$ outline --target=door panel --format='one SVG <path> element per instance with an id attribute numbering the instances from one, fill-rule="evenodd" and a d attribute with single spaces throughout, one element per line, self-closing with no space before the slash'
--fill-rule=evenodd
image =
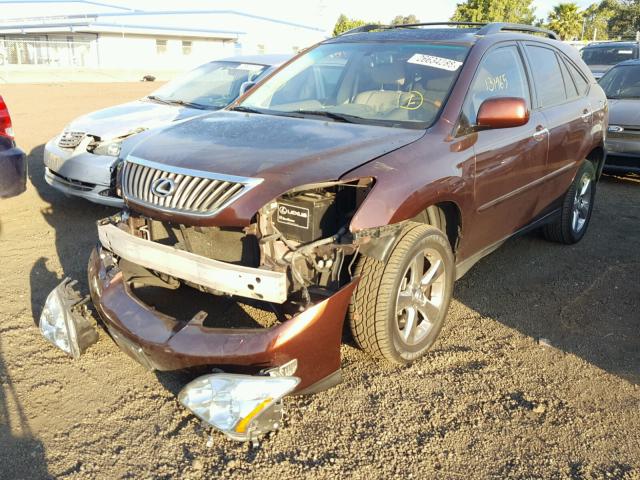
<path id="1" fill-rule="evenodd" d="M 548 141 L 544 116 L 536 112 L 532 112 L 528 123 L 520 127 L 475 131 L 474 153 L 476 161 L 474 185 L 474 200 L 473 227 L 467 229 L 470 244 L 484 248 L 503 239 L 531 221 L 537 212 L 541 188 L 539 180 L 546 168 Z M 490 51 L 481 61 L 463 108 L 464 116 L 472 126 L 475 122 L 475 116 L 483 100 L 494 97 L 515 97 L 524 98 L 530 107 L 531 99 L 528 78 L 519 49 L 514 43 Z"/>

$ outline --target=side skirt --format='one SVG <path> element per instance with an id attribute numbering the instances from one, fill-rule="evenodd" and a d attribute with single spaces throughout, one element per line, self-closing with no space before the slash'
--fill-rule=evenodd
<path id="1" fill-rule="evenodd" d="M 493 252 L 510 239 L 527 233 L 540 227 L 554 220 L 560 213 L 560 207 L 555 207 L 550 211 L 546 212 L 530 223 L 504 238 L 480 251 L 456 265 L 456 281 L 461 278 L 480 260 Z"/>

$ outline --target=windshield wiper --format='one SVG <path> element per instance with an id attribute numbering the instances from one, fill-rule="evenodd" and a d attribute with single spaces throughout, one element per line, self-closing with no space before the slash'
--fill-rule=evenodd
<path id="1" fill-rule="evenodd" d="M 146 99 L 154 101 L 158 103 L 166 104 L 170 104 L 171 103 L 167 100 L 154 95 L 150 95 L 146 97 Z"/>
<path id="2" fill-rule="evenodd" d="M 197 103 L 184 101 L 185 100 L 164 100 L 169 104 L 183 106 L 185 107 L 199 109 L 208 109 L 209 107 L 205 105 Z"/>
<path id="3" fill-rule="evenodd" d="M 249 113 L 262 114 L 263 112 L 259 110 L 253 108 L 240 105 L 237 106 L 230 109 L 232 111 L 236 111 L 240 112 Z"/>
<path id="4" fill-rule="evenodd" d="M 290 116 L 296 116 L 298 115 L 302 116 L 311 115 L 320 116 L 324 117 L 329 118 L 335 121 L 349 123 L 356 123 L 363 120 L 367 120 L 362 117 L 354 116 L 355 115 L 342 114 L 324 110 L 298 110 L 296 111 L 286 112 L 286 114 L 293 114 Z"/>

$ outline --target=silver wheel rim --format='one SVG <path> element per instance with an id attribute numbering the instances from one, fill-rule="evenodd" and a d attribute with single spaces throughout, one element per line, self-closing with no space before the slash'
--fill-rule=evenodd
<path id="1" fill-rule="evenodd" d="M 580 233 L 586 224 L 591 206 L 591 201 L 592 179 L 588 174 L 584 174 L 576 188 L 572 213 L 572 228 L 575 233 Z"/>
<path id="2" fill-rule="evenodd" d="M 444 300 L 446 275 L 444 261 L 441 254 L 433 249 L 427 249 L 418 253 L 410 262 L 403 276 L 396 299 L 396 319 L 395 326 L 400 338 L 404 344 L 411 346 L 419 344 L 430 333 L 440 316 Z"/>

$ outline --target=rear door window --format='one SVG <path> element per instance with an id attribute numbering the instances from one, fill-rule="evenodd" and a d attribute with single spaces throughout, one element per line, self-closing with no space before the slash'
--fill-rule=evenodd
<path id="1" fill-rule="evenodd" d="M 537 96 L 538 106 L 543 108 L 563 103 L 567 100 L 567 96 L 563 77 L 558 59 L 554 50 L 545 47 L 527 44 L 526 47 L 532 70 Z"/>
<path id="2" fill-rule="evenodd" d="M 487 99 L 497 97 L 513 97 L 524 98 L 530 104 L 529 88 L 526 73 L 518 49 L 515 45 L 497 48 L 489 52 L 482 60 L 468 94 L 463 111 L 464 118 L 462 124 L 475 125 L 477 114 L 481 104 Z"/>

